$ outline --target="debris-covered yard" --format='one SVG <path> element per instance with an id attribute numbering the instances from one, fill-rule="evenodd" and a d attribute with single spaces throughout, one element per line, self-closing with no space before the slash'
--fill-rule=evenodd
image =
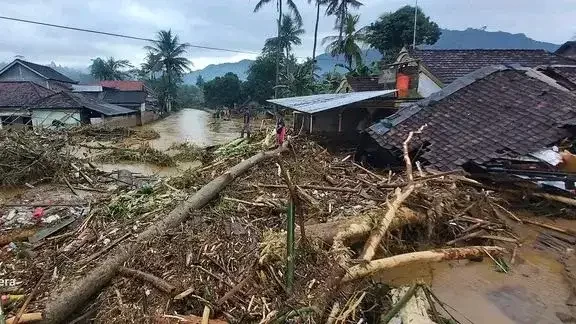
<path id="1" fill-rule="evenodd" d="M 512 274 L 522 259 L 523 244 L 530 244 L 555 257 L 565 256 L 576 242 L 573 231 L 537 216 L 567 216 L 575 201 L 571 198 L 537 194 L 530 189 L 492 187 L 494 183 L 481 183 L 460 172 L 424 172 L 407 161 L 407 171 L 401 174 L 370 169 L 355 163 L 352 155 L 330 151 L 302 136 L 293 136 L 283 147 L 275 148 L 273 134 L 258 133 L 249 140 L 234 140 L 230 144 L 203 149 L 187 144 L 173 145 L 167 152 L 151 148 L 146 141 L 157 136 L 154 132 L 111 129 L 87 128 L 64 132 L 11 131 L 2 133 L 0 160 L 0 182 L 8 188 L 26 188 L 7 192 L 0 207 L 1 276 L 2 304 L 7 319 L 21 316 L 19 323 L 43 319 L 47 322 L 88 323 L 200 323 L 203 317 L 213 323 L 385 323 L 393 317 L 423 322 L 449 323 L 456 312 L 444 303 L 426 281 L 415 276 L 405 287 L 396 287 L 380 275 L 401 268 L 453 260 L 482 261 L 501 277 Z M 97 169 L 96 161 L 127 161 L 172 165 L 180 161 L 201 161 L 203 165 L 172 177 L 144 176 L 127 171 L 107 172 Z M 533 243 L 525 238 L 525 226 L 539 234 Z"/>

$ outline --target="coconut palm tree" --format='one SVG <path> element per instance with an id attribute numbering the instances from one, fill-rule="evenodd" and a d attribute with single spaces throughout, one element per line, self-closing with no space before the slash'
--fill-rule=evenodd
<path id="1" fill-rule="evenodd" d="M 354 15 L 348 14 L 344 20 L 343 36 L 328 36 L 323 39 L 322 44 L 328 44 L 325 50 L 333 56 L 344 55 L 346 66 L 349 70 L 353 70 L 353 62 L 357 66 L 362 64 L 362 53 L 361 44 L 365 41 L 366 37 L 365 28 L 356 29 L 359 19 L 359 15 Z"/>
<path id="2" fill-rule="evenodd" d="M 267 39 L 265 43 L 265 47 L 264 51 L 272 52 L 279 49 L 285 52 L 287 58 L 289 56 L 292 49 L 292 45 L 301 45 L 302 43 L 300 36 L 301 36 L 306 32 L 302 28 L 302 24 L 295 20 L 289 15 L 284 15 L 283 18 L 280 34 L 280 36 Z"/>
<path id="3" fill-rule="evenodd" d="M 170 29 L 167 31 L 163 30 L 158 32 L 156 37 L 151 46 L 144 46 L 148 52 L 146 65 L 152 67 L 152 73 L 158 72 L 161 73 L 163 90 L 166 96 L 166 101 L 168 108 L 172 99 L 176 96 L 177 84 L 182 82 L 183 75 L 190 70 L 192 62 L 183 56 L 187 51 L 190 46 L 188 43 L 180 43 L 178 36 L 173 34 Z"/>
<path id="4" fill-rule="evenodd" d="M 327 0 L 327 4 L 326 15 L 332 15 L 336 16 L 336 21 L 335 25 L 339 30 L 339 37 L 341 40 L 344 30 L 346 17 L 348 16 L 349 7 L 358 8 L 363 5 L 360 1 L 354 0 Z"/>
<path id="5" fill-rule="evenodd" d="M 327 4 L 329 0 L 314 0 L 315 4 L 316 8 L 316 16 L 314 34 L 314 40 L 312 58 L 312 69 L 314 70 L 316 66 L 316 51 L 317 45 L 318 29 L 320 17 L 320 12 L 321 6 Z M 313 0 L 308 0 L 308 3 L 311 3 Z"/>
<path id="6" fill-rule="evenodd" d="M 107 60 L 100 58 L 93 59 L 90 68 L 90 74 L 95 78 L 99 80 L 121 80 L 125 79 L 129 77 L 129 72 L 125 70 L 133 67 L 128 60 L 117 60 L 110 56 Z"/>
<path id="7" fill-rule="evenodd" d="M 278 9 L 277 28 L 277 37 L 280 38 L 281 28 L 283 13 L 283 0 L 276 0 L 276 4 Z M 297 22 L 302 24 L 302 18 L 296 5 L 293 0 L 286 0 L 287 5 L 294 15 Z M 282 53 L 281 48 L 278 48 L 276 55 L 276 86 L 278 85 L 281 54 Z M 254 12 L 257 12 L 265 5 L 273 2 L 273 0 L 259 0 L 254 9 Z M 275 97 L 277 97 L 278 92 L 275 90 Z"/>

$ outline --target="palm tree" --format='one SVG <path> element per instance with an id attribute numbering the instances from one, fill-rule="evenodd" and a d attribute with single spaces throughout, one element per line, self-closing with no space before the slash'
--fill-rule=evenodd
<path id="1" fill-rule="evenodd" d="M 362 50 L 359 44 L 365 41 L 366 37 L 365 27 L 357 30 L 357 24 L 359 20 L 359 15 L 354 15 L 348 14 L 344 20 L 343 36 L 328 36 L 323 39 L 322 44 L 328 43 L 326 50 L 328 52 L 333 56 L 344 55 L 345 61 L 349 70 L 353 70 L 353 64 L 354 62 L 357 66 L 362 64 Z"/>
<path id="2" fill-rule="evenodd" d="M 276 0 L 276 4 L 278 9 L 277 28 L 277 37 L 280 38 L 282 18 L 283 17 L 282 8 L 283 0 Z M 302 18 L 296 5 L 293 0 L 286 0 L 287 5 L 295 16 L 297 22 L 302 24 Z M 281 53 L 281 48 L 277 48 L 276 67 L 276 86 L 278 85 Z M 254 13 L 258 11 L 265 5 L 272 2 L 272 0 L 259 0 L 254 9 Z M 275 92 L 275 97 L 277 97 L 277 89 Z"/>
<path id="3" fill-rule="evenodd" d="M 269 51 L 276 50 L 285 51 L 286 58 L 289 56 L 292 49 L 292 45 L 301 45 L 302 43 L 300 36 L 304 34 L 306 30 L 302 29 L 302 24 L 295 20 L 289 15 L 284 15 L 283 18 L 280 34 L 280 36 L 267 39 L 265 43 L 265 47 L 264 51 Z"/>
<path id="4" fill-rule="evenodd" d="M 335 26 L 339 29 L 339 39 L 341 39 L 344 31 L 346 17 L 348 16 L 349 7 L 358 8 L 363 5 L 360 1 L 354 0 L 327 0 L 327 4 L 326 15 L 332 15 L 336 16 L 336 22 Z"/>
<path id="5" fill-rule="evenodd" d="M 316 12 L 316 17 L 314 33 L 314 40 L 312 58 L 312 68 L 314 71 L 316 64 L 316 51 L 317 45 L 318 29 L 320 17 L 320 10 L 321 6 L 327 4 L 329 0 L 315 0 Z M 312 2 L 312 0 L 308 0 L 308 4 Z"/>
<path id="6" fill-rule="evenodd" d="M 162 84 L 164 89 L 163 90 L 166 96 L 167 107 L 170 107 L 169 103 L 176 94 L 177 84 L 181 82 L 184 74 L 190 70 L 189 66 L 193 63 L 183 56 L 187 51 L 190 46 L 188 43 L 180 43 L 178 36 L 172 34 L 171 30 L 165 31 L 164 30 L 157 33 L 156 40 L 152 41 L 152 46 L 144 46 L 148 52 L 146 64 L 145 62 L 146 67 L 151 67 L 151 72 L 160 72 L 163 80 Z"/>
<path id="7" fill-rule="evenodd" d="M 112 57 L 105 60 L 100 58 L 93 59 L 90 68 L 90 74 L 95 78 L 99 80 L 122 80 L 128 78 L 130 74 L 129 72 L 125 70 L 133 67 L 128 60 L 116 60 Z"/>

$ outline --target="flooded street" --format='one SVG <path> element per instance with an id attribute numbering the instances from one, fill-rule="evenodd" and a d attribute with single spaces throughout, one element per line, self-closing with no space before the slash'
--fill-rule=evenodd
<path id="1" fill-rule="evenodd" d="M 228 142 L 240 136 L 240 132 L 242 128 L 242 123 L 237 119 L 225 120 L 212 118 L 210 113 L 202 110 L 185 108 L 163 119 L 153 122 L 141 127 L 152 129 L 160 134 L 160 138 L 149 141 L 152 147 L 170 153 L 169 149 L 171 145 L 186 142 L 200 146 L 207 146 L 223 144 Z M 150 164 L 142 163 L 102 163 L 97 165 L 103 170 L 109 172 L 122 169 L 148 176 L 150 175 L 169 176 L 176 175 L 188 169 L 197 167 L 202 164 L 197 161 L 192 162 L 179 162 L 176 167 L 162 167 Z"/>
<path id="2" fill-rule="evenodd" d="M 212 118 L 211 114 L 205 111 L 187 108 L 174 113 L 164 119 L 152 123 L 143 127 L 152 129 L 158 132 L 161 137 L 151 141 L 152 146 L 161 150 L 166 150 L 174 143 L 190 142 L 197 145 L 204 146 L 216 145 L 225 143 L 239 136 L 242 128 L 241 122 L 237 120 L 225 120 Z"/>

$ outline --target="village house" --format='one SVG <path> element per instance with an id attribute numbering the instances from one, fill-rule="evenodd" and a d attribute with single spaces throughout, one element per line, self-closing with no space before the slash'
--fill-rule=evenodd
<path id="1" fill-rule="evenodd" d="M 15 59 L 15 60 L 0 70 L 0 82 L 7 81 L 30 81 L 51 90 L 58 91 L 67 91 L 71 89 L 73 84 L 77 84 L 77 82 L 69 78 L 50 67 L 29 62 L 19 59 Z"/>
<path id="2" fill-rule="evenodd" d="M 546 65 L 576 65 L 576 60 L 564 57 L 542 50 L 508 49 L 459 49 L 437 50 L 403 49 L 399 54 L 395 63 L 389 66 L 387 74 L 399 77 L 408 77 L 410 81 L 409 88 L 416 90 L 415 94 L 423 98 L 427 97 L 453 82 L 458 78 L 481 68 L 494 65 L 505 65 L 516 64 L 526 67 L 533 68 Z"/>
<path id="3" fill-rule="evenodd" d="M 138 111 L 141 117 L 141 124 L 145 124 L 158 118 L 158 102 L 152 90 L 145 86 L 144 82 L 140 81 L 124 80 L 107 80 L 100 81 L 98 85 L 77 85 L 73 86 L 73 92 L 81 93 L 104 101 L 108 103 Z"/>
<path id="4" fill-rule="evenodd" d="M 294 113 L 294 129 L 303 131 L 311 134 L 324 135 L 338 134 L 339 137 L 353 139 L 357 138 L 357 134 L 361 132 L 373 122 L 394 112 L 395 108 L 386 104 L 387 98 L 393 97 L 395 90 L 382 90 L 378 91 L 369 91 L 315 95 L 267 100 L 269 102 L 288 109 Z"/>
<path id="5" fill-rule="evenodd" d="M 115 125 L 132 126 L 140 124 L 141 122 L 136 110 L 109 103 L 98 98 L 94 93 L 102 93 L 102 87 L 95 89 L 90 86 L 81 85 L 49 67 L 17 59 L 0 70 L 0 115 L 1 127 L 22 127 L 26 126 L 41 127 L 52 127 L 75 126 L 83 124 L 92 124 L 104 122 Z M 79 89 L 83 89 L 82 93 L 75 93 Z M 138 108 L 144 104 L 138 103 Z"/>
<path id="6" fill-rule="evenodd" d="M 415 131 L 426 124 L 421 134 L 416 135 L 410 143 L 411 155 L 429 168 L 443 171 L 464 168 L 470 163 L 481 164 L 496 159 L 521 156 L 558 144 L 563 140 L 575 136 L 572 132 L 576 115 L 576 96 L 555 80 L 534 69 L 517 66 L 495 65 L 479 69 L 455 80 L 451 75 L 440 75 L 449 85 L 425 99 L 402 109 L 368 128 L 368 134 L 372 140 L 359 149 L 358 155 L 372 164 L 383 166 L 402 165 L 402 145 L 410 131 Z"/>
<path id="7" fill-rule="evenodd" d="M 23 127 L 27 125 L 32 125 L 31 115 L 28 109 L 34 104 L 44 97 L 54 94 L 55 92 L 30 81 L 5 81 L 0 83 L 0 129 L 8 127 Z"/>
<path id="8" fill-rule="evenodd" d="M 66 92 L 62 91 L 43 98 L 30 107 L 32 122 L 34 127 L 56 128 L 63 127 L 77 126 L 85 124 L 97 124 L 105 122 L 107 125 L 120 126 L 135 126 L 141 124 L 135 110 L 108 103 L 96 98 L 73 92 Z"/>

